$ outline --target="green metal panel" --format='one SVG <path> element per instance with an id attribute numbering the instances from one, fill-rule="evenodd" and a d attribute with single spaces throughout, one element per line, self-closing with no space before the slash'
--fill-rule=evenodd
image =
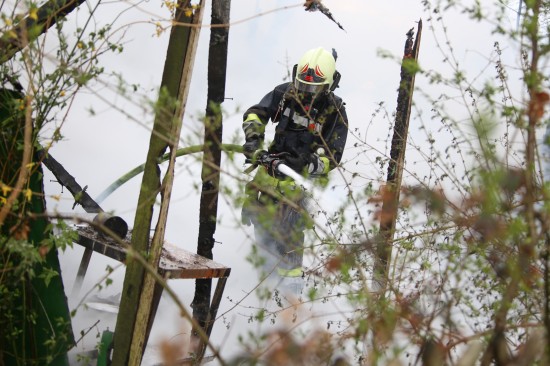
<path id="1" fill-rule="evenodd" d="M 109 366 L 111 363 L 111 352 L 113 348 L 113 343 L 114 333 L 108 330 L 102 332 L 102 335 L 99 347 L 99 352 L 96 366 Z"/>
<path id="2" fill-rule="evenodd" d="M 14 215 L 9 215 L 0 228 L 3 239 L 0 248 L 0 272 L 3 266 L 14 268 L 12 276 L 17 272 L 17 278 L 10 277 L 10 271 L 0 279 L 0 290 L 4 292 L 0 298 L 0 362 L 9 365 L 68 365 L 67 351 L 74 343 L 70 314 L 61 276 L 61 271 L 56 248 L 45 251 L 44 240 L 48 238 L 48 220 L 43 217 L 31 219 L 29 214 L 44 214 L 45 208 L 42 168 L 38 165 L 32 167 L 32 171 L 28 184 L 24 186 L 32 191 L 31 199 L 20 197 L 19 203 L 12 208 Z M 18 110 L 18 103 L 23 97 L 20 93 L 0 88 L 0 181 L 9 186 L 14 184 L 21 162 L 24 124 L 22 114 Z M 19 240 L 10 246 L 6 238 L 19 236 Z M 25 242 L 32 244 L 25 251 Z"/>

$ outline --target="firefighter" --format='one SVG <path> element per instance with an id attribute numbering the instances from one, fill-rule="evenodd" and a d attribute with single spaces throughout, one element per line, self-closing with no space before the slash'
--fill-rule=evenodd
<path id="1" fill-rule="evenodd" d="M 299 186 L 290 178 L 278 171 L 277 165 L 282 163 L 308 178 L 326 180 L 328 173 L 340 164 L 347 137 L 348 125 L 344 102 L 334 92 L 340 80 L 340 74 L 336 69 L 336 53 L 333 48 L 331 53 L 321 47 L 306 52 L 293 69 L 292 81 L 277 86 L 244 113 L 242 126 L 246 141 L 242 148 L 248 162 L 261 165 L 252 181 L 246 185 L 241 217 L 244 225 L 254 225 L 257 251 L 265 274 L 280 281 L 283 289 L 298 295 L 303 287 L 303 275 L 302 271 L 304 232 L 311 222 L 307 209 L 307 197 Z M 276 124 L 273 140 L 264 151 L 264 131 L 269 120 Z"/>

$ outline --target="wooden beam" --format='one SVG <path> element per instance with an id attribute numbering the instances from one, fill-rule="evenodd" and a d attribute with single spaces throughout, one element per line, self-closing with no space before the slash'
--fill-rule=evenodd
<path id="1" fill-rule="evenodd" d="M 414 89 L 415 73 L 410 71 L 416 67 L 410 61 L 417 63 L 422 29 L 422 20 L 418 24 L 418 28 L 415 40 L 413 44 L 414 29 L 408 30 L 401 70 L 401 78 L 398 95 L 394 131 L 391 146 L 386 185 L 383 189 L 383 199 L 380 223 L 380 238 L 377 242 L 377 255 L 374 268 L 374 280 L 378 290 L 382 295 L 386 287 L 396 225 L 398 215 L 400 191 L 405 161 L 406 144 Z"/>
<path id="2" fill-rule="evenodd" d="M 146 255 L 151 266 L 157 268 L 160 260 L 169 205 L 172 190 L 176 152 L 180 136 L 182 120 L 187 98 L 196 48 L 204 6 L 204 0 L 190 13 L 191 2 L 187 0 L 180 0 L 176 10 L 165 62 L 158 103 L 146 161 L 134 224 L 134 232 L 132 238 L 132 247 L 137 251 Z M 155 279 L 151 274 L 146 272 L 141 264 L 133 260 L 127 262 L 127 266 L 119 313 L 117 320 L 114 343 L 113 365 L 139 365 L 147 343 L 149 324 L 154 315 L 154 303 Z M 160 210 L 153 237 L 150 244 L 149 239 L 154 205 L 159 192 L 161 196 Z M 168 168 L 161 185 L 159 162 L 167 148 L 170 152 L 170 156 Z"/>
<path id="3" fill-rule="evenodd" d="M 85 0 L 50 0 L 37 9 L 36 17 L 28 15 L 15 26 L 3 34 L 0 38 L 0 64 L 7 62 L 18 52 L 27 46 L 31 42 L 35 40 L 38 36 L 46 32 L 49 28 L 55 24 L 58 18 L 66 16 L 82 3 Z"/>
<path id="4" fill-rule="evenodd" d="M 166 279 L 176 279 L 217 278 L 228 277 L 230 273 L 230 268 L 209 259 L 188 251 L 169 243 L 164 243 L 159 263 L 158 272 Z M 94 228 L 87 226 L 77 228 L 77 232 L 79 236 L 76 243 L 95 252 L 116 260 L 122 262 L 126 261 L 126 249 L 120 242 L 127 246 L 131 245 L 132 232 L 129 232 L 125 238 L 120 241 L 113 239 L 98 232 Z"/>
<path id="5" fill-rule="evenodd" d="M 230 0 L 212 0 L 211 29 L 209 48 L 208 71 L 208 90 L 206 112 L 204 124 L 205 128 L 203 163 L 201 175 L 202 181 L 199 215 L 199 229 L 197 251 L 199 255 L 212 259 L 213 255 L 212 251 L 215 241 L 214 236 L 217 225 L 218 202 L 219 192 L 222 143 L 222 116 L 221 105 L 225 98 L 225 90 L 228 42 L 229 34 Z M 214 320 L 211 316 L 210 307 L 212 280 L 206 279 L 196 281 L 195 295 L 192 304 L 194 318 L 207 334 L 212 329 L 211 324 Z M 192 350 L 195 351 L 199 360 L 203 357 L 205 348 L 204 342 L 200 342 L 197 329 L 192 329 Z"/>

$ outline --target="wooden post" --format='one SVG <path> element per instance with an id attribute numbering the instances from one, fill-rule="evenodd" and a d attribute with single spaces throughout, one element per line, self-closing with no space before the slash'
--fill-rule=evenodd
<path id="1" fill-rule="evenodd" d="M 204 0 L 200 2 L 199 6 L 190 16 L 186 14 L 191 6 L 190 0 L 179 0 L 170 37 L 160 90 L 158 112 L 156 114 L 143 176 L 132 238 L 132 247 L 139 253 L 147 254 L 148 262 L 157 269 L 164 240 L 165 227 L 172 187 L 175 158 L 188 91 L 196 48 L 204 6 Z M 149 325 L 153 318 L 156 307 L 154 303 L 155 281 L 137 261 L 128 258 L 120 308 L 115 331 L 114 343 L 113 366 L 139 365 L 147 342 Z M 159 217 L 151 243 L 149 248 L 150 231 L 155 199 L 160 192 L 161 202 Z M 170 149 L 169 165 L 161 186 L 159 163 L 166 149 Z"/>
<path id="2" fill-rule="evenodd" d="M 221 157 L 222 145 L 222 118 L 221 105 L 225 98 L 225 91 L 227 56 L 229 30 L 230 0 L 213 0 L 212 5 L 211 24 L 212 24 L 209 48 L 208 73 L 208 91 L 205 122 L 204 153 L 201 177 L 202 183 L 199 218 L 199 228 L 197 254 L 213 260 L 212 250 L 215 242 L 214 235 L 216 229 L 219 191 Z M 212 283 L 212 279 L 197 279 L 194 299 L 192 303 L 193 316 L 204 330 L 212 330 L 208 323 L 215 319 L 208 319 L 208 315 L 215 314 L 209 311 Z M 197 330 L 193 328 L 192 335 L 192 348 L 201 359 L 203 355 L 204 345 L 197 348 L 199 341 Z"/>
<path id="3" fill-rule="evenodd" d="M 377 242 L 377 258 L 375 259 L 374 276 L 375 285 L 380 294 L 384 293 L 389 272 L 389 264 L 391 260 L 392 245 L 398 213 L 400 190 L 405 159 L 406 144 L 414 87 L 415 73 L 410 70 L 415 66 L 407 63 L 411 60 L 417 61 L 421 37 L 422 21 L 418 22 L 418 28 L 415 41 L 412 40 L 414 33 L 413 29 L 408 30 L 401 70 L 401 80 L 398 94 L 396 115 L 389 162 L 386 185 L 384 188 L 382 209 L 380 221 L 380 238 Z"/>

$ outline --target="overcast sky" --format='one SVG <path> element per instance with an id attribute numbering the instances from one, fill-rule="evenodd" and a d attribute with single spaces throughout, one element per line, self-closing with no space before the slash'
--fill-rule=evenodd
<path id="1" fill-rule="evenodd" d="M 232 0 L 227 74 L 224 128 L 225 142 L 245 142 L 240 130 L 242 112 L 285 79 L 289 70 L 306 50 L 317 47 L 335 48 L 338 54 L 337 68 L 342 74 L 340 86 L 335 92 L 345 100 L 351 131 L 343 161 L 349 172 L 359 171 L 364 176 L 357 186 L 373 181 L 377 187 L 382 174 L 374 159 L 387 156 L 389 129 L 396 103 L 400 66 L 395 60 L 379 57 L 380 50 L 385 50 L 400 60 L 408 29 L 417 28 L 420 18 L 424 23 L 419 62 L 423 69 L 436 69 L 443 73 L 451 72 L 440 47 L 447 50 L 438 28 L 433 34 L 421 0 L 366 1 L 362 0 L 327 0 L 323 2 L 346 30 L 343 31 L 320 13 L 306 13 L 296 0 Z M 98 25 L 116 20 L 114 28 L 125 32 L 125 51 L 119 55 L 105 55 L 106 73 L 118 72 L 128 84 L 139 84 L 134 102 L 116 96 L 113 89 L 94 84 L 76 99 L 61 132 L 66 138 L 51 149 L 52 155 L 95 197 L 122 174 L 145 161 L 154 115 L 144 112 L 145 98 L 155 100 L 161 79 L 169 32 L 156 36 L 155 20 L 168 17 L 168 12 L 155 1 L 142 3 L 129 2 L 107 2 L 100 6 L 95 18 Z M 221 223 L 215 236 L 218 242 L 214 250 L 214 259 L 232 269 L 226 292 L 235 302 L 255 286 L 252 267 L 243 259 L 250 253 L 252 230 L 237 226 L 234 216 L 241 210 L 222 200 L 220 204 Z M 178 162 L 165 240 L 194 252 L 197 245 L 200 166 L 194 158 L 186 157 Z M 488 24 L 473 24 L 466 16 L 455 12 L 443 17 L 458 62 L 474 77 L 482 73 L 495 73 L 487 67 L 495 39 Z M 206 63 L 208 55 L 209 28 L 205 27 L 201 33 L 182 133 L 182 140 L 198 143 L 202 140 L 196 136 L 206 104 Z M 139 175 L 102 203 L 102 207 L 121 216 L 132 226 L 141 179 Z M 173 321 L 178 313 L 166 303 L 166 310 L 155 323 L 154 335 L 172 337 L 180 331 L 180 325 Z M 426 131 L 418 129 L 422 121 L 430 121 L 430 105 L 419 105 L 411 120 L 411 140 L 417 146 L 425 145 Z M 83 249 L 75 247 L 62 255 L 63 276 L 69 291 Z M 107 264 L 117 264 L 94 254 L 83 293 L 102 275 Z M 192 301 L 192 281 L 170 281 L 187 305 Z M 68 212 L 73 204 L 70 195 L 65 189 L 61 201 L 48 200 L 48 209 Z M 425 78 L 417 77 L 416 85 L 421 91 L 436 95 L 438 91 Z M 114 273 L 115 283 L 105 294 L 119 293 L 122 287 L 123 269 Z M 46 194 L 61 194 L 61 188 L 46 173 Z M 216 342 L 224 339 L 228 331 L 219 320 L 214 329 Z M 518 55 L 512 45 L 502 45 L 504 56 L 514 63 Z M 343 188 L 323 197 L 331 204 L 346 196 Z M 225 317 L 235 323 L 250 311 L 235 309 Z M 232 175 L 240 176 L 243 166 L 241 161 L 225 165 Z M 96 96 L 97 92 L 133 118 L 129 118 Z M 380 102 L 384 102 L 386 112 L 372 117 Z M 208 3 L 202 23 L 209 24 L 210 8 Z M 509 27 L 515 25 L 515 15 L 510 11 Z M 234 180 L 224 175 L 223 182 L 234 185 Z M 232 304 L 224 298 L 221 312 Z M 439 121 L 434 120 L 433 131 L 440 130 Z M 93 117 L 87 112 L 91 107 L 97 112 Z M 441 143 L 445 145 L 447 137 L 441 135 Z M 494 1 L 486 1 L 483 6 L 491 6 Z M 236 335 L 236 329 L 230 328 L 229 334 Z M 362 148 L 354 148 L 355 143 L 361 143 Z M 340 175 L 332 174 L 337 182 Z M 366 147 L 367 154 L 359 155 Z"/>

